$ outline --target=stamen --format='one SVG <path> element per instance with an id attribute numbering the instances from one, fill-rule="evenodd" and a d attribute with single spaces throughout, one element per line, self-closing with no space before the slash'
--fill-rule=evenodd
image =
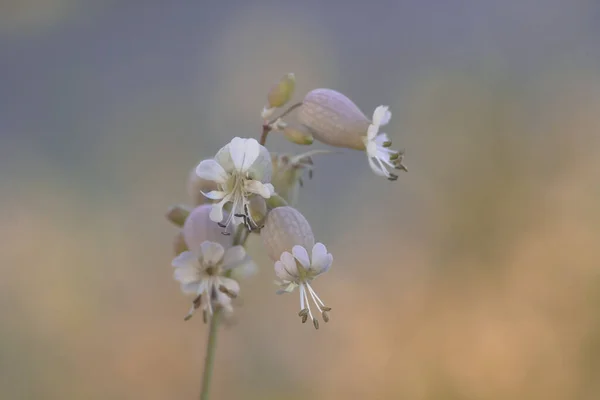
<path id="1" fill-rule="evenodd" d="M 219 287 L 219 291 L 220 291 L 228 296 L 233 299 L 237 297 L 237 294 L 233 292 L 228 289 L 223 285 L 220 285 Z"/>
<path id="2" fill-rule="evenodd" d="M 307 284 L 307 286 L 314 296 L 317 299 L 321 306 L 321 310 L 330 311 L 331 309 L 330 307 L 325 307 L 324 303 L 319 297 L 309 284 Z M 325 309 L 327 308 L 327 310 Z"/>
<path id="3" fill-rule="evenodd" d="M 314 317 L 313 317 L 310 305 L 307 294 L 306 295 L 306 290 L 302 290 L 302 293 L 306 302 L 306 303 L 308 310 L 308 314 L 313 321 L 314 321 Z M 303 283 L 300 287 L 304 289 L 304 284 Z"/>
<path id="4" fill-rule="evenodd" d="M 311 297 L 316 306 L 320 313 L 322 310 L 319 303 L 316 299 L 314 293 L 309 284 L 306 284 L 307 287 Z"/>

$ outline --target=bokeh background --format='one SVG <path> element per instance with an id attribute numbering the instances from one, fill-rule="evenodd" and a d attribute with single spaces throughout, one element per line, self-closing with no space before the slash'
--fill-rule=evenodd
<path id="1" fill-rule="evenodd" d="M 1 0 L 0 13 L 0 399 L 192 399 L 198 396 L 207 328 L 198 317 L 183 323 L 189 304 L 171 277 L 172 240 L 177 231 L 163 217 L 169 204 L 190 202 L 185 187 L 189 169 L 237 135 L 258 137 L 266 91 L 286 72 L 296 72 L 298 100 L 310 89 L 329 86 L 350 96 L 368 115 L 379 104 L 389 104 L 394 115 L 388 130 L 396 148 L 405 148 L 409 171 L 393 184 L 370 173 L 364 154 L 353 152 L 315 157 L 315 177 L 304 185 L 298 206 L 336 259 L 330 272 L 314 282 L 318 292 L 332 308 L 331 322 L 317 331 L 298 322 L 298 295 L 276 296 L 272 268 L 255 237 L 248 248 L 261 267 L 259 274 L 242 283 L 242 298 L 234 317 L 220 332 L 213 398 L 218 399 L 414 399 L 419 400 L 600 399 L 600 3 L 593 0 L 306 1 L 197 1 Z M 274 151 L 297 152 L 306 150 L 273 135 L 267 144 Z"/>

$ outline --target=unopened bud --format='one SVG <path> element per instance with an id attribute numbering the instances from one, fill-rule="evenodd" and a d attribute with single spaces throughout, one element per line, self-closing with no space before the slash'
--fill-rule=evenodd
<path id="1" fill-rule="evenodd" d="M 217 190 L 217 184 L 213 181 L 211 181 L 198 177 L 196 173 L 196 169 L 195 168 L 190 171 L 188 179 L 187 186 L 188 195 L 190 196 L 195 206 L 211 203 L 211 200 L 204 196 L 201 192 L 207 193 L 214 190 Z"/>
<path id="2" fill-rule="evenodd" d="M 248 210 L 251 218 L 258 227 L 262 226 L 268 211 L 266 201 L 262 196 L 251 196 L 249 201 Z"/>
<path id="3" fill-rule="evenodd" d="M 269 108 L 277 108 L 282 106 L 286 104 L 291 98 L 293 94 L 295 87 L 295 77 L 293 73 L 287 73 L 278 83 L 273 86 L 269 92 L 267 97 L 268 103 Z"/>
<path id="4" fill-rule="evenodd" d="M 233 227 L 231 224 L 226 228 L 222 228 L 215 222 L 211 220 L 209 216 L 212 205 L 205 204 L 197 207 L 191 212 L 186 220 L 182 230 L 185 243 L 190 251 L 198 251 L 201 244 L 205 241 L 211 241 L 219 243 L 226 249 L 232 246 L 233 236 Z"/>
<path id="5" fill-rule="evenodd" d="M 290 142 L 301 145 L 309 145 L 313 143 L 314 138 L 310 131 L 306 126 L 300 125 L 287 125 L 283 130 L 284 135 Z"/>
<path id="6" fill-rule="evenodd" d="M 315 89 L 308 93 L 302 102 L 297 115 L 299 122 L 306 126 L 317 140 L 333 146 L 361 150 L 365 150 L 364 138 L 371 122 L 358 107 L 346 96 L 336 91 L 329 89 Z"/>
<path id="7" fill-rule="evenodd" d="M 282 253 L 286 251 L 291 253 L 292 249 L 295 245 L 300 245 L 307 249 L 312 249 L 314 245 L 314 236 L 311 228 L 305 217 L 297 210 L 288 206 L 276 208 L 270 211 L 266 219 L 265 225 L 261 231 L 261 235 L 265 249 L 269 257 L 274 261 L 279 260 Z"/>
<path id="8" fill-rule="evenodd" d="M 190 213 L 190 209 L 186 206 L 182 205 L 176 205 L 171 207 L 170 207 L 166 214 L 166 217 L 170 222 L 179 227 L 183 226 Z"/>

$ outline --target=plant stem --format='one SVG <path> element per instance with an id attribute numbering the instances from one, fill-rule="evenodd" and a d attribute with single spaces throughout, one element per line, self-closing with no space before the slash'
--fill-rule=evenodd
<path id="1" fill-rule="evenodd" d="M 211 318 L 209 332 L 207 340 L 204 368 L 201 387 L 200 400 L 208 400 L 209 398 L 215 359 L 216 345 L 218 330 L 222 316 L 222 308 L 216 308 Z M 249 235 L 244 225 L 240 225 L 235 233 L 233 245 L 245 245 L 246 240 Z M 231 271 L 228 271 L 225 275 L 229 277 Z"/>
<path id="2" fill-rule="evenodd" d="M 295 104 L 291 106 L 280 115 L 277 117 L 268 122 L 265 122 L 263 125 L 262 133 L 260 138 L 259 143 L 264 146 L 266 142 L 268 134 L 269 134 L 272 129 L 271 126 L 277 119 L 282 118 L 287 115 L 294 110 L 302 105 L 302 102 Z"/>
<path id="3" fill-rule="evenodd" d="M 208 400 L 209 396 L 214 366 L 217 334 L 222 310 L 217 308 L 213 314 L 210 322 L 210 326 L 206 349 L 206 353 L 204 367 L 204 371 L 202 381 L 202 389 L 200 395 L 200 400 Z"/>

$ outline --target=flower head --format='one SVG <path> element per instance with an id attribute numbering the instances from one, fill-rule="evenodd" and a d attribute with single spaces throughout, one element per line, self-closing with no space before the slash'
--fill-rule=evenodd
<path id="1" fill-rule="evenodd" d="M 407 170 L 402 163 L 402 153 L 390 150 L 391 142 L 387 134 L 379 132 L 379 128 L 389 122 L 391 115 L 387 106 L 379 106 L 375 111 L 371 122 L 363 113 L 348 97 L 336 91 L 329 89 L 315 89 L 307 94 L 298 113 L 298 120 L 307 127 L 316 139 L 329 145 L 366 151 L 370 167 L 377 175 L 384 176 L 391 180 L 395 180 L 399 177 L 387 169 Z"/>
<path id="2" fill-rule="evenodd" d="M 374 110 L 372 121 L 367 130 L 367 135 L 363 137 L 369 164 L 372 170 L 379 176 L 384 176 L 393 182 L 399 177 L 391 172 L 387 169 L 398 169 L 407 171 L 406 167 L 402 164 L 403 153 L 388 149 L 392 143 L 387 133 L 379 132 L 380 127 L 388 124 L 391 118 L 391 113 L 386 106 L 379 106 Z"/>
<path id="3" fill-rule="evenodd" d="M 182 291 L 186 294 L 192 294 L 196 296 L 190 309 L 185 319 L 190 319 L 196 309 L 202 308 L 204 321 L 207 321 L 218 306 L 228 311 L 232 311 L 231 299 L 237 297 L 240 288 L 237 281 L 225 276 L 226 272 L 246 263 L 247 259 L 246 252 L 242 246 L 233 246 L 226 250 L 220 243 L 205 241 L 194 251 L 186 251 L 177 256 L 172 262 L 172 266 L 175 267 L 174 278 L 180 282 Z"/>
<path id="4" fill-rule="evenodd" d="M 299 314 L 304 324 L 310 316 L 314 326 L 318 329 L 319 323 L 312 311 L 310 304 L 311 299 L 325 322 L 329 320 L 328 313 L 331 309 L 324 304 L 310 284 L 312 280 L 329 269 L 332 263 L 333 258 L 322 243 L 314 244 L 314 236 L 308 222 L 298 211 L 290 206 L 275 208 L 268 214 L 265 225 L 261 231 L 264 246 L 269 256 L 275 263 L 275 273 L 279 280 L 277 284 L 281 287 L 280 294 L 291 292 L 297 287 L 299 288 L 301 309 Z M 312 251 L 310 258 L 308 251 Z"/>
<path id="5" fill-rule="evenodd" d="M 318 320 L 314 316 L 310 304 L 311 299 L 325 322 L 329 321 L 328 312 L 332 309 L 324 304 L 311 286 L 311 281 L 318 276 L 328 271 L 333 261 L 333 257 L 322 243 L 317 243 L 312 248 L 311 256 L 310 257 L 306 248 L 301 246 L 297 245 L 292 248 L 292 254 L 286 251 L 281 254 L 280 260 L 276 261 L 274 266 L 276 275 L 280 280 L 279 285 L 283 288 L 277 293 L 290 293 L 298 286 L 300 294 L 300 310 L 299 315 L 302 319 L 303 324 L 309 317 L 317 330 L 319 326 Z"/>
<path id="6" fill-rule="evenodd" d="M 214 159 L 203 160 L 196 168 L 196 174 L 201 178 L 213 181 L 217 184 L 218 189 L 203 194 L 210 199 L 219 201 L 212 205 L 210 220 L 221 223 L 222 228 L 228 226 L 231 221 L 235 226 L 251 217 L 248 212 L 249 196 L 258 195 L 268 199 L 274 192 L 274 188 L 270 183 L 272 169 L 270 155 L 267 149 L 254 139 L 244 139 L 236 137 L 228 144 L 218 151 Z M 228 202 L 232 203 L 231 213 L 228 218 L 224 218 L 223 208 Z"/>

